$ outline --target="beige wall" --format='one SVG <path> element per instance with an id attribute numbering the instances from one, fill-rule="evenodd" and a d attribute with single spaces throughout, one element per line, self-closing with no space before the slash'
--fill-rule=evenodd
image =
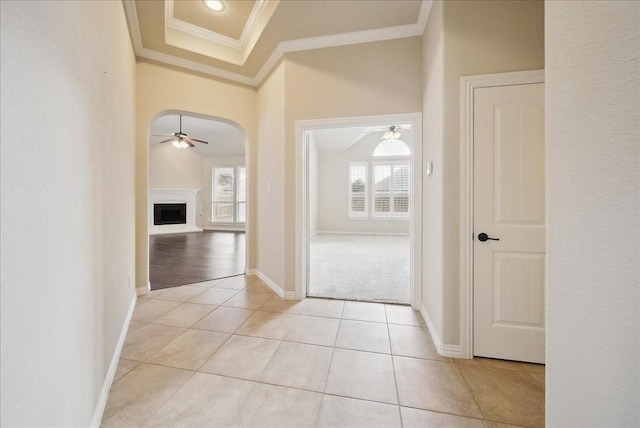
<path id="1" fill-rule="evenodd" d="M 565 2 L 546 2 L 546 29 L 547 187 L 547 316 L 546 425 L 552 427 L 640 427 L 640 295 L 639 290 L 640 268 L 640 185 L 640 3 L 603 1 Z"/>
<path id="2" fill-rule="evenodd" d="M 98 426 L 102 412 L 101 398 L 105 399 L 110 385 L 109 370 L 111 366 L 129 312 L 135 300 L 133 281 L 136 273 L 134 259 L 134 184 L 135 62 L 121 2 L 2 2 L 0 6 L 2 150 L 1 163 L 1 283 L 0 425 L 8 427 L 29 426 Z"/>
<path id="3" fill-rule="evenodd" d="M 423 191 L 424 205 L 424 238 L 423 301 L 438 335 L 444 344 L 459 345 L 459 291 L 460 249 L 459 220 L 460 204 L 460 162 L 459 158 L 460 138 L 460 77 L 464 76 L 544 68 L 544 3 L 540 1 L 436 1 L 433 5 L 423 39 L 423 69 L 424 91 L 423 101 L 424 159 L 434 161 L 434 174 L 425 180 Z"/>
<path id="4" fill-rule="evenodd" d="M 295 157 L 295 122 L 299 120 L 417 112 L 421 111 L 421 39 L 416 37 L 396 40 L 291 53 L 285 55 L 286 73 L 285 89 L 286 93 L 286 147 L 283 164 L 285 176 L 285 234 L 284 238 L 285 264 L 285 290 L 293 292 L 295 288 L 295 265 L 299 256 L 295 253 L 296 172 Z"/>
<path id="5" fill-rule="evenodd" d="M 256 155 L 256 91 L 252 88 L 219 80 L 214 80 L 200 75 L 162 66 L 147 62 L 138 62 L 136 70 L 137 81 L 136 100 L 136 286 L 139 290 L 146 290 L 149 278 L 148 265 L 148 223 L 149 153 L 149 127 L 158 114 L 166 111 L 177 110 L 210 118 L 221 118 L 235 123 L 246 134 L 248 142 L 246 149 L 249 174 L 249 201 L 255 201 L 256 178 L 250 173 L 255 169 Z M 247 268 L 255 267 L 256 253 L 256 239 L 252 232 L 256 230 L 255 220 L 256 214 L 254 203 L 248 205 L 247 243 L 248 249 L 246 256 Z"/>
<path id="6" fill-rule="evenodd" d="M 285 166 L 284 162 L 285 156 L 285 63 L 281 62 L 264 82 L 258 90 L 257 99 L 258 124 L 257 167 L 257 225 L 258 229 L 257 266 L 258 272 L 269 280 L 275 286 L 283 289 L 285 268 L 284 259 L 285 251 L 284 247 L 285 225 Z"/>

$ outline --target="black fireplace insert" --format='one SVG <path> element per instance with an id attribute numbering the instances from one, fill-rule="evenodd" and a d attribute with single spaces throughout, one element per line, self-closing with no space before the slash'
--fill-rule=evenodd
<path id="1" fill-rule="evenodd" d="M 156 203 L 154 206 L 154 225 L 181 224 L 186 224 L 186 203 Z"/>

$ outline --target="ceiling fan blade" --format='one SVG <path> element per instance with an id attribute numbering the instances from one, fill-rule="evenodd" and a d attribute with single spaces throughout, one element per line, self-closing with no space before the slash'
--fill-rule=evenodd
<path id="1" fill-rule="evenodd" d="M 170 142 L 171 141 L 175 139 L 176 138 L 170 138 L 159 142 L 159 144 L 164 143 Z"/>
<path id="2" fill-rule="evenodd" d="M 152 136 L 162 137 L 166 137 L 175 136 L 175 134 L 152 134 Z"/>
<path id="3" fill-rule="evenodd" d="M 191 147 L 195 147 L 195 145 L 193 143 L 191 138 L 184 136 L 180 139 L 185 142 Z"/>
<path id="4" fill-rule="evenodd" d="M 191 141 L 193 141 L 205 144 L 209 144 L 208 142 L 194 138 L 189 137 Z"/>

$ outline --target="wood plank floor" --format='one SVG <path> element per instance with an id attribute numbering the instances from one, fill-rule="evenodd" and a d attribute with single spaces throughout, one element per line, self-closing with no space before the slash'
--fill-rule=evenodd
<path id="1" fill-rule="evenodd" d="M 238 232 L 205 231 L 203 232 L 162 235 L 151 235 L 149 244 L 150 252 L 150 281 L 152 290 L 221 278 L 243 274 L 245 267 L 245 232 Z"/>

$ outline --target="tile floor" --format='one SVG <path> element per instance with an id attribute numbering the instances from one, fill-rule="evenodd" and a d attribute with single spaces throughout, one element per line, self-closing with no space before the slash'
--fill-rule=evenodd
<path id="1" fill-rule="evenodd" d="M 440 357 L 419 314 L 406 306 L 317 299 L 310 298 L 300 302 L 281 299 L 256 277 L 243 276 L 154 291 L 138 300 L 102 420 L 103 427 L 312 427 L 538 427 L 544 425 L 544 366 L 487 359 L 457 360 Z"/>

